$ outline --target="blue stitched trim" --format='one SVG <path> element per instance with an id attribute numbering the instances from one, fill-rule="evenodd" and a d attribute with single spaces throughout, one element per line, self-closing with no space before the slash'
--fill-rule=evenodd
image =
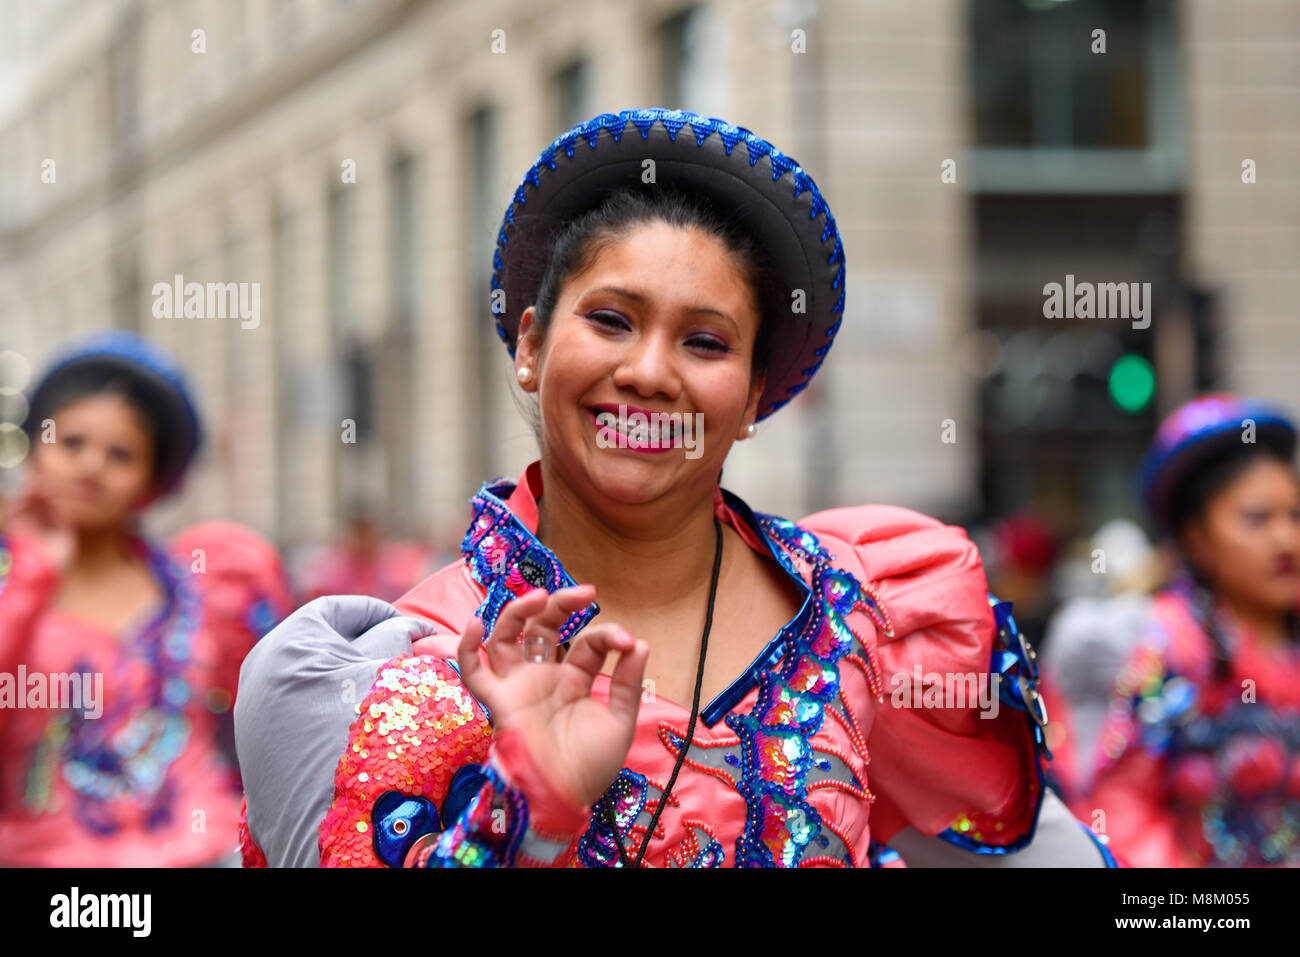
<path id="1" fill-rule="evenodd" d="M 1079 825 L 1098 849 L 1107 868 L 1118 868 L 1119 864 L 1107 847 L 1092 831 L 1088 826 L 1079 820 Z"/>
<path id="2" fill-rule="evenodd" d="M 775 517 L 755 513 L 740 499 L 726 490 L 722 490 L 724 502 L 757 533 L 772 556 L 795 582 L 804 594 L 804 600 L 798 612 L 759 653 L 749 668 L 717 696 L 701 713 L 700 718 L 707 727 L 711 728 L 739 703 L 758 682 L 760 674 L 775 666 L 784 654 L 789 641 L 806 627 L 813 610 L 812 591 L 791 561 L 785 550 L 777 545 L 769 534 L 765 521 L 784 522 L 790 529 L 799 529 L 794 524 Z"/>
<path id="3" fill-rule="evenodd" d="M 543 587 L 550 592 L 577 584 L 562 567 L 554 554 L 509 510 L 504 500 L 514 489 L 510 482 L 502 482 L 495 485 L 487 485 L 470 500 L 473 507 L 473 518 L 462 543 L 462 554 L 475 580 L 487 588 L 487 594 L 477 613 L 484 624 L 485 637 L 492 634 L 496 621 L 505 605 L 531 588 Z M 567 642 L 599 612 L 599 605 L 594 603 L 573 614 L 559 629 L 562 643 Z"/>
<path id="4" fill-rule="evenodd" d="M 990 674 L 999 676 L 999 696 L 1001 701 L 1024 713 L 1032 733 L 1034 748 L 1034 768 L 1037 781 L 1037 796 L 1030 828 L 1025 835 L 1008 845 L 996 846 L 986 844 L 950 827 L 937 836 L 972 853 L 1003 855 L 1020 851 L 1032 842 L 1040 816 L 1045 792 L 1043 761 L 1050 758 L 1042 728 L 1030 714 L 1031 706 L 1024 698 L 1025 689 L 1030 688 L 1037 693 L 1037 677 L 1036 656 L 1028 644 L 1021 641 L 1021 635 L 1011 614 L 1013 602 L 1001 601 L 990 593 L 987 600 L 994 613 L 997 630 L 990 666 Z"/>

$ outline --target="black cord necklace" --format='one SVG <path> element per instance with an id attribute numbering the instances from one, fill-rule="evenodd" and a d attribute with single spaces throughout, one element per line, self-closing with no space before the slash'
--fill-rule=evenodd
<path id="1" fill-rule="evenodd" d="M 603 806 L 603 818 L 610 828 L 617 843 L 622 866 L 640 867 L 656 825 L 667 804 L 676 780 L 692 742 L 699 711 L 708 638 L 711 630 L 723 548 L 723 537 L 720 523 L 715 514 L 714 519 L 716 543 L 706 618 L 701 640 L 701 647 L 690 720 L 687 731 L 668 784 L 647 829 L 634 862 L 630 866 L 621 834 L 613 818 L 611 797 L 607 793 Z"/>

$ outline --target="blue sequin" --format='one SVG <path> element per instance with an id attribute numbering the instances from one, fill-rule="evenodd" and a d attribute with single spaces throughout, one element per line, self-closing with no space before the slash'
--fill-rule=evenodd
<path id="1" fill-rule="evenodd" d="M 408 851 L 419 838 L 442 830 L 441 819 L 434 801 L 422 796 L 409 796 L 390 789 L 376 799 L 372 809 L 373 841 L 376 854 L 390 867 L 402 867 Z"/>

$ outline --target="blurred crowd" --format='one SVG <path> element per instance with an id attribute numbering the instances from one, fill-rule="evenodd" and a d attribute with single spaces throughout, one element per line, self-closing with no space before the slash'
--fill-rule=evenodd
<path id="1" fill-rule="evenodd" d="M 169 353 L 129 332 L 104 332 L 79 343 L 56 360 L 31 391 L 25 434 L 30 445 L 21 488 L 0 507 L 0 864 L 30 866 L 236 866 L 235 830 L 242 794 L 231 718 L 242 660 L 255 642 L 300 604 L 324 594 L 358 593 L 392 601 L 450 558 L 424 543 L 384 540 L 366 510 L 355 509 L 338 541 L 293 555 L 291 575 L 277 549 L 254 531 L 230 521 L 191 524 L 163 545 L 142 532 L 142 520 L 156 500 L 179 487 L 204 436 L 184 371 Z"/>

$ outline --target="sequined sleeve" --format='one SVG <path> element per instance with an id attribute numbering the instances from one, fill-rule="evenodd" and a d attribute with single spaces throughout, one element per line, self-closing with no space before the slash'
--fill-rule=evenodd
<path id="1" fill-rule="evenodd" d="M 562 853 L 589 821 L 588 809 L 575 807 L 559 796 L 530 756 L 518 731 L 494 735 L 488 713 L 462 683 L 454 661 L 434 655 L 400 655 L 381 666 L 370 691 L 357 707 L 345 747 L 336 769 L 334 799 L 320 827 L 321 866 L 401 867 L 406 866 L 465 867 L 555 866 L 563 863 Z"/>
<path id="2" fill-rule="evenodd" d="M 478 787 L 463 810 L 438 839 L 409 862 L 412 866 L 435 867 L 544 867 L 565 865 L 564 852 L 590 821 L 590 809 L 575 807 L 556 792 L 529 754 L 521 733 L 514 729 L 496 738 L 487 761 L 471 774 L 471 786 Z M 525 787 L 534 800 L 530 803 L 524 792 Z"/>

